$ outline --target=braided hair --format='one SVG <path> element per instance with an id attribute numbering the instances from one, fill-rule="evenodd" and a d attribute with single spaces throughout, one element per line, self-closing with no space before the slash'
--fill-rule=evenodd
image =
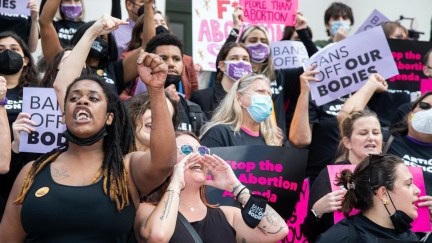
<path id="1" fill-rule="evenodd" d="M 107 113 L 113 113 L 114 117 L 111 125 L 107 125 L 106 130 L 108 134 L 103 141 L 103 145 L 104 157 L 101 169 L 103 176 L 103 185 L 104 193 L 108 195 L 112 201 L 116 203 L 116 206 L 119 211 L 129 204 L 129 199 L 127 173 L 124 163 L 123 156 L 135 149 L 134 134 L 129 116 L 124 106 L 117 95 L 112 88 L 99 77 L 94 75 L 86 75 L 76 79 L 68 86 L 65 97 L 65 105 L 72 86 L 76 83 L 83 80 L 90 80 L 99 84 L 102 88 L 107 99 Z M 43 167 L 56 159 L 60 154 L 68 149 L 67 144 L 51 151 L 37 159 L 33 164 L 26 176 L 24 182 L 17 199 L 15 200 L 15 204 L 22 204 L 27 193 L 33 183 L 35 177 Z"/>

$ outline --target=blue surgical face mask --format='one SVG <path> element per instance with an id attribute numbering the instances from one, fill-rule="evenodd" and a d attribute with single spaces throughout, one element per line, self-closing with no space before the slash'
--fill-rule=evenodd
<path id="1" fill-rule="evenodd" d="M 331 32 L 333 36 L 335 36 L 341 26 L 347 31 L 351 30 L 350 29 L 350 22 L 346 21 L 332 21 L 331 24 Z"/>
<path id="2" fill-rule="evenodd" d="M 272 102 L 271 97 L 265 95 L 255 94 L 251 96 L 251 104 L 247 109 L 248 112 L 252 118 L 252 119 L 258 123 L 260 123 L 269 117 L 272 111 Z"/>

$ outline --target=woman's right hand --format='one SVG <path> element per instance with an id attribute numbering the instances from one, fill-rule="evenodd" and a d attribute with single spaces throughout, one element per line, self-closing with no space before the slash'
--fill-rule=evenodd
<path id="1" fill-rule="evenodd" d="M 93 24 L 91 28 L 92 28 L 93 32 L 96 36 L 108 34 L 117 29 L 120 25 L 124 25 L 128 24 L 128 22 L 115 18 L 106 14 L 104 14 Z"/>
<path id="2" fill-rule="evenodd" d="M 308 67 L 307 67 L 305 71 L 300 75 L 300 78 L 301 92 L 305 92 L 309 93 L 310 89 L 310 85 L 309 82 L 312 81 L 318 82 L 319 80 L 313 76 L 317 74 L 320 72 L 316 69 L 317 63 L 316 65 L 315 63 Z"/>
<path id="3" fill-rule="evenodd" d="M 2 76 L 0 76 L 0 101 L 3 101 L 6 97 L 7 90 L 6 79 Z"/>
<path id="4" fill-rule="evenodd" d="M 15 121 L 12 125 L 13 134 L 12 151 L 15 153 L 19 153 L 20 136 L 20 132 L 23 131 L 29 133 L 34 132 L 35 130 L 34 126 L 37 124 L 33 121 L 29 119 L 32 117 L 27 113 L 21 112 Z"/>
<path id="5" fill-rule="evenodd" d="M 234 28 L 240 30 L 241 28 L 244 17 L 244 13 L 242 8 L 239 6 L 236 6 L 232 15 L 233 19 L 233 22 Z"/>
<path id="6" fill-rule="evenodd" d="M 327 194 L 323 197 L 321 198 L 313 205 L 312 209 L 317 213 L 320 218 L 324 214 L 333 212 L 339 209 L 341 209 L 341 205 L 343 200 L 343 198 L 347 191 L 343 189 L 331 192 Z"/>
<path id="7" fill-rule="evenodd" d="M 384 92 L 388 89 L 388 85 L 386 80 L 379 74 L 378 73 L 374 73 L 369 76 L 369 77 L 366 84 L 369 85 L 373 86 L 373 89 L 374 87 L 376 93 Z"/>
<path id="8" fill-rule="evenodd" d="M 186 156 L 179 162 L 174 166 L 174 168 L 169 188 L 174 187 L 179 187 L 177 188 L 172 188 L 175 189 L 179 189 L 179 193 L 185 186 L 184 175 L 187 168 L 189 168 L 191 164 L 198 162 L 200 159 L 200 157 L 198 153 L 193 153 Z"/>

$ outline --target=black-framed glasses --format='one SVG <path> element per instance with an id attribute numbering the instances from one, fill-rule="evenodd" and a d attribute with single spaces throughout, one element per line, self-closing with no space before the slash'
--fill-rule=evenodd
<path id="1" fill-rule="evenodd" d="M 373 187 L 371 179 L 372 175 L 372 167 L 374 163 L 378 160 L 382 159 L 383 157 L 383 155 L 373 154 L 369 154 L 369 174 L 368 183 L 370 188 L 374 194 L 376 194 L 376 190 L 375 189 L 376 185 L 374 186 Z"/>
<path id="2" fill-rule="evenodd" d="M 189 154 L 193 153 L 194 149 L 201 155 L 210 154 L 210 150 L 208 147 L 204 146 L 198 146 L 194 147 L 190 145 L 185 144 L 177 146 L 179 147 L 176 148 L 179 149 L 181 153 L 185 155 L 189 155 Z"/>
<path id="3" fill-rule="evenodd" d="M 418 105 L 420 109 L 424 110 L 428 110 L 432 108 L 432 105 L 426 102 L 421 101 Z"/>

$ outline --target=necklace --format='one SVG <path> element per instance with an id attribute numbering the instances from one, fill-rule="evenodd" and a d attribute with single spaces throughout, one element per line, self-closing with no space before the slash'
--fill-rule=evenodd
<path id="1" fill-rule="evenodd" d="M 183 202 L 182 201 L 182 205 L 188 209 L 189 211 L 194 212 L 199 209 L 199 207 L 200 205 L 191 206 Z"/>

